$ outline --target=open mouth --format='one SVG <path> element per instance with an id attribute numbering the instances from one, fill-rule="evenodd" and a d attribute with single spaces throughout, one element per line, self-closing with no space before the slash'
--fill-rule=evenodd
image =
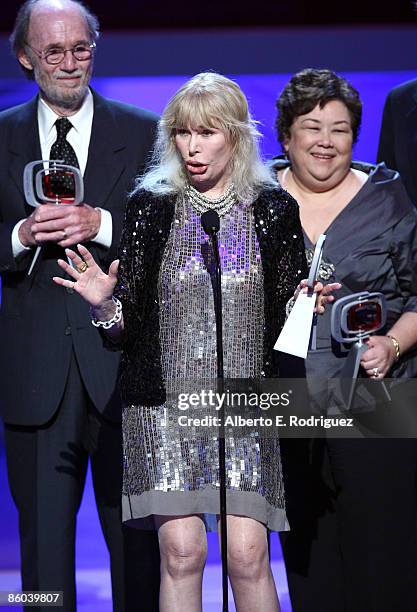
<path id="1" fill-rule="evenodd" d="M 189 173 L 194 175 L 203 174 L 206 170 L 208 166 L 209 165 L 198 162 L 195 162 L 187 161 L 186 164 L 187 169 Z"/>

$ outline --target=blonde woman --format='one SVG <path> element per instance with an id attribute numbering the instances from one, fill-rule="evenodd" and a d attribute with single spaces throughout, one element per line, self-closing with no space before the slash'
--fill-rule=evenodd
<path id="1" fill-rule="evenodd" d="M 161 611 L 201 611 L 202 576 L 207 552 L 205 515 L 219 515 L 218 436 L 197 427 L 184 430 L 172 416 L 178 414 L 168 399 L 184 380 L 216 378 L 216 338 L 212 291 L 200 248 L 208 240 L 201 226 L 201 213 L 213 207 L 221 217 L 219 235 L 222 272 L 225 377 L 251 378 L 278 375 L 272 347 L 285 319 L 285 305 L 307 270 L 296 202 L 278 186 L 259 159 L 256 127 L 250 115 L 245 97 L 236 83 L 216 73 L 202 73 L 190 80 L 173 96 L 162 115 L 152 168 L 139 181 L 129 203 L 120 251 L 120 264 L 113 262 L 107 275 L 100 270 L 85 247 L 68 253 L 82 274 L 60 263 L 74 280 L 54 279 L 60 284 L 73 287 L 90 302 L 95 320 L 106 323 L 108 338 L 124 350 L 120 387 L 124 402 L 124 519 L 140 525 L 149 524 L 158 529 L 161 554 Z M 288 529 L 278 439 L 260 440 L 254 431 L 241 438 L 226 437 L 229 574 L 238 612 L 277 612 L 279 605 L 268 557 L 267 531 Z"/>

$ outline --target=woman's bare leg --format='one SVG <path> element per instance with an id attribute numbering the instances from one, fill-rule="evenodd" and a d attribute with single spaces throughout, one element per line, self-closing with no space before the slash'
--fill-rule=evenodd
<path id="1" fill-rule="evenodd" d="M 280 612 L 280 607 L 269 561 L 267 530 L 263 524 L 251 518 L 229 515 L 227 519 L 228 533 L 228 570 L 237 612 L 252 612 L 256 611 L 269 612 Z"/>
<path id="2" fill-rule="evenodd" d="M 202 612 L 202 577 L 207 555 L 207 540 L 204 522 L 200 516 L 193 515 L 182 517 L 172 517 L 160 516 L 156 517 L 156 524 L 158 529 L 161 563 L 160 612 Z"/>

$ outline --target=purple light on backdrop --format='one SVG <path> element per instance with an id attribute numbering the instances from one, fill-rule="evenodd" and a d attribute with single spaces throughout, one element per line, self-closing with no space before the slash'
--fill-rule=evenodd
<path id="1" fill-rule="evenodd" d="M 416 76 L 413 72 L 352 72 L 343 74 L 360 93 L 364 108 L 361 133 L 354 152 L 354 158 L 371 162 L 375 161 L 383 106 L 388 91 L 393 87 Z M 260 122 L 260 130 L 263 135 L 261 146 L 266 158 L 281 152 L 277 142 L 274 125 L 275 121 L 275 100 L 291 75 L 287 74 L 266 75 L 231 75 L 240 85 L 248 98 L 253 117 Z M 169 98 L 190 76 L 150 77 L 119 77 L 94 80 L 94 86 L 104 95 L 148 108 L 160 113 Z"/>
<path id="2" fill-rule="evenodd" d="M 364 106 L 362 129 L 354 153 L 355 158 L 371 162 L 375 161 L 383 105 L 388 92 L 392 87 L 417 76 L 414 72 L 407 71 L 398 71 L 394 72 L 351 72 L 342 74 L 359 90 Z M 93 80 L 94 87 L 103 95 L 147 108 L 159 113 L 162 111 L 168 99 L 191 75 L 179 75 L 162 77 L 115 77 L 97 78 Z M 274 129 L 275 117 L 275 99 L 291 75 L 282 74 L 229 75 L 239 83 L 249 100 L 250 106 L 254 118 L 260 122 L 260 130 L 264 136 L 261 144 L 264 155 L 270 157 L 280 152 Z M 25 101 L 36 92 L 36 86 L 28 81 L 13 79 L 15 80 L 0 80 L 0 110 Z"/>

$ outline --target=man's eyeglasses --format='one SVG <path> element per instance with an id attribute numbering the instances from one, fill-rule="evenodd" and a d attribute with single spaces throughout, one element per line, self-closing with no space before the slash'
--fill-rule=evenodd
<path id="1" fill-rule="evenodd" d="M 57 65 L 64 61 L 66 52 L 71 52 L 74 58 L 79 61 L 85 61 L 90 59 L 97 45 L 94 42 L 88 45 L 80 44 L 73 47 L 74 48 L 65 49 L 58 47 L 49 49 L 45 51 L 39 51 L 27 43 L 26 44 L 31 50 L 37 54 L 40 59 L 45 60 L 46 63 L 50 65 Z"/>

